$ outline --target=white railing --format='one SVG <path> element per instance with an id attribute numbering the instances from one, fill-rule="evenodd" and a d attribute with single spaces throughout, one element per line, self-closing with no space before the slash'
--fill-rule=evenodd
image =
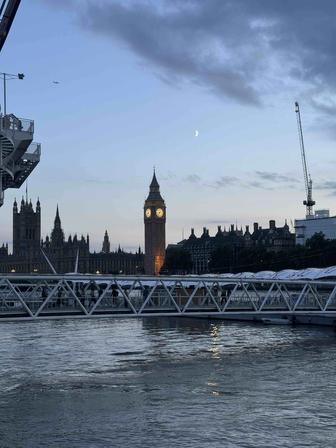
<path id="1" fill-rule="evenodd" d="M 0 318 L 22 318 L 27 319 L 72 317 L 115 316 L 127 315 L 136 317 L 157 315 L 176 316 L 203 316 L 250 315 L 277 314 L 291 316 L 304 313 L 312 315 L 329 316 L 336 314 L 336 281 L 312 281 L 237 279 L 228 280 L 218 277 L 150 277 L 142 276 L 136 277 L 84 275 L 29 275 L 25 276 L 13 275 L 0 276 Z"/>

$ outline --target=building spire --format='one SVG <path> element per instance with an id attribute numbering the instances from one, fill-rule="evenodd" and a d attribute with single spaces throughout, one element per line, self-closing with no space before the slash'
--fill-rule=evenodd
<path id="1" fill-rule="evenodd" d="M 57 205 L 56 214 L 54 222 L 54 229 L 52 230 L 51 237 L 53 244 L 58 245 L 62 244 L 62 243 L 64 240 L 64 233 L 61 226 L 61 220 L 60 220 L 58 204 Z"/>
<path id="2" fill-rule="evenodd" d="M 60 230 L 61 226 L 61 222 L 59 213 L 59 209 L 58 204 L 57 204 L 55 220 L 54 221 L 54 226 L 55 228 L 59 228 Z"/>
<path id="3" fill-rule="evenodd" d="M 153 177 L 150 185 L 150 189 L 151 191 L 155 191 L 159 190 L 160 187 L 156 177 L 155 168 L 154 166 Z"/>
<path id="4" fill-rule="evenodd" d="M 152 180 L 150 184 L 149 193 L 148 198 L 147 196 L 147 201 L 163 201 L 163 200 L 160 193 L 160 186 L 157 180 L 156 175 L 155 168 L 154 168 Z"/>
<path id="5" fill-rule="evenodd" d="M 102 252 L 105 253 L 110 253 L 110 243 L 108 233 L 106 229 L 104 236 L 102 248 Z"/>
<path id="6" fill-rule="evenodd" d="M 26 204 L 28 204 L 28 182 L 26 182 Z"/>

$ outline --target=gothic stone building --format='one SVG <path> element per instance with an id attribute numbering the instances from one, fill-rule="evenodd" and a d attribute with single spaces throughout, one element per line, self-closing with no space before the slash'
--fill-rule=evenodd
<path id="1" fill-rule="evenodd" d="M 8 245 L 0 247 L 0 272 L 5 273 L 13 272 L 20 273 L 52 273 L 47 258 L 58 274 L 74 271 L 78 253 L 78 273 L 125 274 L 133 274 L 142 273 L 144 268 L 144 256 L 140 249 L 135 253 L 124 252 L 120 247 L 117 251 L 110 251 L 110 243 L 107 231 L 105 233 L 102 250 L 98 253 L 91 253 L 89 236 L 84 237 L 70 236 L 66 239 L 61 223 L 58 206 L 51 235 L 41 241 L 41 205 L 38 199 L 35 210 L 31 202 L 22 199 L 19 210 L 16 200 L 13 206 L 13 253 L 9 254 Z"/>
<path id="2" fill-rule="evenodd" d="M 182 248 L 190 254 L 193 265 L 192 274 L 201 274 L 209 272 L 208 266 L 212 253 L 217 249 L 224 246 L 231 248 L 238 251 L 243 248 L 264 247 L 267 251 L 278 252 L 287 250 L 295 246 L 295 235 L 289 231 L 289 227 L 286 222 L 283 227 L 276 227 L 275 220 L 270 220 L 268 229 L 263 229 L 258 223 L 254 223 L 252 234 L 247 225 L 245 230 L 235 228 L 232 224 L 228 230 L 224 229 L 223 231 L 220 225 L 215 236 L 209 236 L 209 230 L 204 227 L 202 235 L 198 238 L 195 234 L 194 229 L 191 229 L 191 234 L 188 238 L 174 245 L 169 245 L 167 249 L 177 247 Z"/>

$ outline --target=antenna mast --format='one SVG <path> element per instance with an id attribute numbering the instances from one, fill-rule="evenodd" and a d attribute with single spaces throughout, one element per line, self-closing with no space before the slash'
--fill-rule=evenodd
<path id="1" fill-rule="evenodd" d="M 306 200 L 303 201 L 303 203 L 306 207 L 306 218 L 310 218 L 314 216 L 313 211 L 313 206 L 316 204 L 312 197 L 313 183 L 310 175 L 308 169 L 305 151 L 302 126 L 299 103 L 295 101 L 295 110 L 297 118 L 298 129 L 301 154 L 305 186 L 306 194 Z"/>

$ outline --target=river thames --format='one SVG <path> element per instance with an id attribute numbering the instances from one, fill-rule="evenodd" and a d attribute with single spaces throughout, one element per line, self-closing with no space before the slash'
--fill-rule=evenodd
<path id="1" fill-rule="evenodd" d="M 336 387 L 336 334 L 330 329 L 311 327 L 268 326 L 188 319 L 162 318 L 150 318 L 142 320 L 128 319 L 76 320 L 0 323 L 0 448 L 28 448 L 51 447 L 63 448 L 130 447 L 222 447 L 226 448 L 247 447 L 334 447 Z"/>

